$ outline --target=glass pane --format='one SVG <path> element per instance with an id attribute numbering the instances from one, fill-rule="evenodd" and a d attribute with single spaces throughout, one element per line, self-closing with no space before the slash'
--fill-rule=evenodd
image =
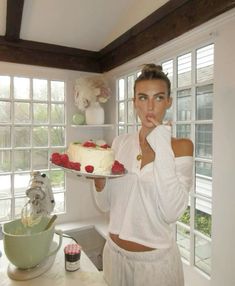
<path id="1" fill-rule="evenodd" d="M 195 229 L 206 235 L 210 237 L 211 235 L 211 202 L 207 200 L 203 200 L 202 198 L 196 198 L 195 220 Z"/>
<path id="2" fill-rule="evenodd" d="M 196 145 L 195 143 L 196 149 L 196 157 L 206 158 L 211 159 L 212 157 L 212 124 L 197 124 L 196 127 Z"/>
<path id="3" fill-rule="evenodd" d="M 207 176 L 206 177 L 212 178 L 212 163 L 204 162 L 196 161 L 198 162 L 195 162 L 196 169 L 196 173 L 197 175 L 201 175 L 201 177 Z"/>
<path id="4" fill-rule="evenodd" d="M 208 197 L 212 197 L 212 181 L 211 179 L 200 176 L 196 176 L 196 184 L 195 182 L 196 188 L 196 193 L 197 193 L 204 196 Z"/>
<path id="5" fill-rule="evenodd" d="M 55 204 L 54 213 L 60 213 L 65 212 L 65 200 L 64 193 L 56 193 L 54 194 Z"/>
<path id="6" fill-rule="evenodd" d="M 44 127 L 43 126 L 39 127 L 34 127 L 33 130 L 32 137 L 33 143 L 33 147 L 44 147 L 48 146 L 48 127 Z"/>
<path id="7" fill-rule="evenodd" d="M 11 146 L 11 128 L 7 126 L 0 126 L 0 148 L 7 148 Z"/>
<path id="8" fill-rule="evenodd" d="M 201 48 L 196 51 L 196 72 L 197 82 L 201 82 L 213 79 L 214 73 L 213 68 L 214 70 L 214 44 L 212 44 L 205 47 Z"/>
<path id="9" fill-rule="evenodd" d="M 127 128 L 127 133 L 133 133 L 137 131 L 135 130 L 137 130 L 135 125 L 128 125 Z"/>
<path id="10" fill-rule="evenodd" d="M 35 103 L 33 105 L 33 119 L 35 124 L 43 124 L 48 123 L 48 106 L 47 104 Z"/>
<path id="11" fill-rule="evenodd" d="M 141 127 L 143 126 L 139 125 L 137 127 L 137 131 L 140 131 Z"/>
<path id="12" fill-rule="evenodd" d="M 127 94 L 128 98 L 133 98 L 134 96 L 134 85 L 135 79 L 134 75 L 130 75 L 132 76 L 128 76 L 127 81 Z"/>
<path id="13" fill-rule="evenodd" d="M 172 121 L 173 119 L 173 107 L 172 105 L 169 109 L 168 108 L 164 117 L 164 121 Z"/>
<path id="14" fill-rule="evenodd" d="M 212 197 L 212 165 L 211 163 L 203 162 L 197 162 L 199 161 L 195 162 L 196 176 L 196 193 L 200 194 L 207 197 Z"/>
<path id="15" fill-rule="evenodd" d="M 127 110 L 128 108 L 127 113 L 127 122 L 130 123 L 135 123 L 136 117 L 135 111 L 134 110 L 133 101 L 128 101 L 127 104 Z"/>
<path id="16" fill-rule="evenodd" d="M 0 221 L 5 221 L 10 220 L 11 216 L 11 201 L 9 200 L 0 200 Z"/>
<path id="17" fill-rule="evenodd" d="M 191 125 L 189 124 L 177 124 L 176 127 L 176 132 L 177 134 L 176 133 L 177 138 L 191 138 Z"/>
<path id="18" fill-rule="evenodd" d="M 65 128 L 63 127 L 53 127 L 51 130 L 51 146 L 64 146 L 65 144 Z"/>
<path id="19" fill-rule="evenodd" d="M 4 102 L 0 102 L 0 122 L 3 123 L 9 123 L 11 120 L 11 104 L 10 102 L 6 102 L 2 101 Z"/>
<path id="20" fill-rule="evenodd" d="M 10 197 L 11 193 L 11 176 L 9 175 L 0 175 L 0 183 L 1 181 L 0 188 L 0 198 L 9 197 Z"/>
<path id="21" fill-rule="evenodd" d="M 63 154 L 61 153 L 66 153 L 66 150 L 68 149 L 62 148 L 52 148 L 51 147 L 50 152 L 49 156 L 50 154 L 50 158 L 53 153 L 58 153 Z"/>
<path id="22" fill-rule="evenodd" d="M 190 224 L 190 206 L 188 206 L 184 213 L 180 218 L 179 220 L 180 222 L 185 224 L 189 226 Z"/>
<path id="23" fill-rule="evenodd" d="M 47 80 L 37 79 L 33 79 L 33 99 L 36 100 L 48 100 L 47 82 Z"/>
<path id="24" fill-rule="evenodd" d="M 11 151 L 0 151 L 0 172 L 10 172 L 11 170 Z"/>
<path id="25" fill-rule="evenodd" d="M 64 82 L 60 81 L 51 81 L 51 100 L 54 101 L 64 101 L 65 97 L 64 92 Z"/>
<path id="26" fill-rule="evenodd" d="M 177 233 L 176 237 L 177 239 L 177 243 L 179 247 L 180 252 L 182 257 L 188 261 L 189 261 L 190 257 L 190 231 L 182 226 L 177 224 Z"/>
<path id="27" fill-rule="evenodd" d="M 33 150 L 32 167 L 35 171 L 36 170 L 48 169 L 49 158 L 48 157 L 48 150 Z"/>
<path id="28" fill-rule="evenodd" d="M 168 77 L 172 84 L 173 80 L 173 60 L 169 60 L 169 61 L 162 63 L 162 67 L 165 74 L 166 73 Z"/>
<path id="29" fill-rule="evenodd" d="M 191 85 L 192 80 L 191 79 L 192 75 L 191 74 L 192 68 L 192 64 L 191 53 L 188 53 L 179 57 L 178 56 L 177 63 L 177 86 L 180 87 Z"/>
<path id="30" fill-rule="evenodd" d="M 191 103 L 191 89 L 186 89 L 177 92 L 177 120 L 180 121 L 191 120 L 191 110 L 192 112 Z"/>
<path id="31" fill-rule="evenodd" d="M 28 150 L 15 150 L 14 153 L 14 170 L 17 171 L 26 171 L 30 170 L 30 151 Z"/>
<path id="32" fill-rule="evenodd" d="M 30 127 L 15 127 L 14 130 L 15 130 L 14 137 L 14 147 L 29 147 L 30 145 L 30 131 L 31 131 Z"/>
<path id="33" fill-rule="evenodd" d="M 65 120 L 65 118 L 64 105 L 62 104 L 52 104 L 51 107 L 51 123 L 54 124 L 64 124 Z"/>
<path id="34" fill-rule="evenodd" d="M 60 192 L 65 190 L 65 175 L 64 171 L 60 170 L 51 170 L 50 173 L 50 179 L 53 192 Z"/>
<path id="35" fill-rule="evenodd" d="M 121 134 L 127 133 L 125 131 L 125 126 L 123 125 L 119 125 L 118 128 L 118 132 L 119 136 Z"/>
<path id="36" fill-rule="evenodd" d="M 196 119 L 199 120 L 208 120 L 212 119 L 213 97 L 213 85 L 209 85 L 205 86 L 202 86 L 197 88 L 196 91 Z"/>
<path id="37" fill-rule="evenodd" d="M 27 203 L 28 199 L 29 198 L 24 197 L 22 198 L 15 198 L 15 216 L 16 218 L 20 218 L 21 216 L 21 211 L 25 204 Z"/>
<path id="38" fill-rule="evenodd" d="M 0 76 L 0 98 L 3 99 L 10 98 L 10 77 L 8 76 Z"/>
<path id="39" fill-rule="evenodd" d="M 30 105 L 29 103 L 25 103 L 15 102 L 14 105 L 14 112 L 15 116 L 14 117 L 15 123 L 30 123 Z"/>
<path id="40" fill-rule="evenodd" d="M 21 173 L 19 174 L 15 174 L 14 177 L 14 194 L 17 195 L 25 195 L 27 189 L 29 185 L 30 177 L 30 173 Z"/>
<path id="41" fill-rule="evenodd" d="M 209 275 L 211 274 L 211 242 L 204 239 L 200 237 L 196 236 L 195 237 L 195 266 L 196 266 L 201 270 Z"/>
<path id="42" fill-rule="evenodd" d="M 30 97 L 30 82 L 29 78 L 14 77 L 14 98 L 17 99 L 29 99 Z"/>
<path id="43" fill-rule="evenodd" d="M 124 79 L 119 79 L 118 84 L 118 100 L 124 100 L 125 96 L 125 83 Z"/>
<path id="44" fill-rule="evenodd" d="M 118 105 L 118 123 L 120 124 L 124 124 L 125 122 L 125 106 L 124 102 L 120 102 Z"/>

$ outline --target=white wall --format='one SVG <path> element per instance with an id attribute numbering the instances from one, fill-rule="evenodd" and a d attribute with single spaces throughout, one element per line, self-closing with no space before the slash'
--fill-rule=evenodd
<path id="1" fill-rule="evenodd" d="M 151 62 L 158 62 L 169 59 L 174 55 L 183 52 L 188 49 L 212 42 L 215 43 L 215 87 L 213 106 L 214 111 L 213 116 L 214 120 L 213 131 L 213 201 L 212 210 L 213 214 L 212 235 L 212 275 L 211 280 L 193 267 L 185 264 L 184 267 L 186 286 L 235 286 L 235 171 L 235 150 L 234 146 L 235 136 L 235 29 L 235 9 L 230 11 L 170 42 L 107 73 L 108 77 L 113 80 L 117 77 L 137 69 L 141 64 Z"/>
<path id="2" fill-rule="evenodd" d="M 218 29 L 218 34 L 215 47 L 215 79 L 214 120 L 213 156 L 214 160 L 213 177 L 213 230 L 212 234 L 213 238 L 212 253 L 212 286 L 235 286 L 235 151 L 234 147 L 235 137 L 235 50 L 235 16 L 230 22 L 223 25 Z"/>

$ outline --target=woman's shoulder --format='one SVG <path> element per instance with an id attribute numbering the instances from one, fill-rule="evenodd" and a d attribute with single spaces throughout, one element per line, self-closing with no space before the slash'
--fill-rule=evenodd
<path id="1" fill-rule="evenodd" d="M 190 139 L 186 138 L 173 138 L 172 136 L 171 143 L 171 144 L 175 157 L 192 156 L 193 156 L 194 147 L 193 143 Z"/>

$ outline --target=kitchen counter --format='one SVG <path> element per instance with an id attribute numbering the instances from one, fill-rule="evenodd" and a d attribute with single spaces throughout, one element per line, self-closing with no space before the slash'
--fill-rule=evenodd
<path id="1" fill-rule="evenodd" d="M 108 232 L 108 228 L 109 220 L 108 216 L 104 215 L 101 215 L 101 216 L 94 217 L 81 220 L 74 222 L 60 224 L 56 225 L 56 229 L 60 230 L 63 232 L 77 230 L 83 230 L 93 228 L 95 228 L 100 235 L 105 239 L 106 239 Z"/>
<path id="2" fill-rule="evenodd" d="M 84 252 L 81 253 L 80 269 L 74 272 L 66 272 L 64 264 L 64 255 L 63 250 L 65 245 L 73 242 L 72 240 L 67 238 L 63 238 L 63 242 L 61 247 L 57 254 L 54 262 L 51 268 L 46 272 L 40 276 L 36 278 L 30 280 L 22 281 L 16 281 L 9 278 L 7 274 L 7 268 L 9 263 L 7 258 L 4 253 L 3 248 L 3 242 L 4 241 L 0 240 L 0 249 L 2 253 L 2 257 L 0 257 L 0 286 L 20 286 L 18 285 L 26 286 L 54 286 L 79 286 L 103 286 L 107 285 L 104 280 L 101 272 L 99 272 Z M 57 235 L 54 236 L 56 239 Z"/>

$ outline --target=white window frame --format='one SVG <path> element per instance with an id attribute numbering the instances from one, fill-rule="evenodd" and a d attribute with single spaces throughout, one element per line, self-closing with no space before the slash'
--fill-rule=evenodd
<path id="1" fill-rule="evenodd" d="M 13 145 L 14 132 L 12 127 L 16 125 L 22 126 L 26 126 L 30 128 L 30 139 L 31 145 L 28 147 L 23 147 L 18 150 L 30 150 L 30 153 L 37 149 L 43 149 L 48 151 L 48 160 L 51 153 L 57 151 L 65 150 L 66 146 L 67 131 L 67 110 L 66 105 L 67 81 L 61 78 L 57 77 L 44 76 L 44 74 L 37 74 L 29 75 L 28 73 L 22 72 L 22 74 L 18 72 L 1 72 L 0 75 L 10 77 L 10 98 L 4 99 L 0 99 L 0 101 L 6 101 L 11 102 L 12 107 L 11 110 L 11 118 L 10 122 L 4 123 L 0 123 L 0 126 L 11 126 L 11 148 L 0 148 L 1 151 L 9 151 L 13 154 L 15 149 Z M 41 103 L 48 104 L 48 114 L 49 120 L 48 124 L 42 125 L 48 127 L 49 136 L 48 137 L 48 146 L 44 147 L 32 147 L 32 130 L 35 126 L 39 126 L 39 124 L 33 124 L 32 117 L 32 113 L 33 103 Z M 15 199 L 21 198 L 27 200 L 26 196 L 24 194 L 14 195 L 14 183 L 13 178 L 14 174 L 18 174 L 20 171 L 14 171 L 13 164 L 13 155 L 11 159 L 11 170 L 6 172 L 1 172 L 1 176 L 5 174 L 11 176 L 11 190 L 9 196 L 0 198 L 0 201 L 6 200 L 6 199 L 10 201 L 10 210 L 9 219 L 3 220 L 5 219 L 0 220 L 0 223 L 17 218 L 18 216 L 15 215 Z M 26 102 L 30 104 L 31 123 L 27 124 L 15 124 L 13 119 L 14 113 L 13 106 L 15 101 Z M 22 100 L 14 99 L 13 92 L 13 81 L 14 77 L 25 78 L 29 79 L 30 83 L 30 95 L 29 99 Z M 44 101 L 45 100 L 34 100 L 32 92 L 33 79 L 41 79 L 47 81 L 47 85 L 48 99 Z M 64 129 L 64 146 L 51 146 L 50 128 L 54 126 L 63 127 Z M 51 108 L 52 104 L 64 104 L 64 122 L 55 124 L 50 122 Z M 53 82 L 64 82 L 64 101 L 51 101 L 51 94 L 50 83 Z M 57 212 L 55 206 L 55 213 L 65 213 L 66 209 L 65 200 L 66 181 L 66 177 L 64 173 L 63 189 L 58 190 L 52 189 L 54 193 L 55 198 L 62 195 L 63 199 L 58 200 L 60 204 L 63 204 L 62 211 Z M 37 170 L 43 172 L 50 174 L 51 171 L 56 171 L 65 172 L 57 168 L 48 162 L 48 168 Z M 30 170 L 24 171 L 25 174 L 29 174 L 33 171 L 32 164 L 32 153 L 30 159 Z"/>

